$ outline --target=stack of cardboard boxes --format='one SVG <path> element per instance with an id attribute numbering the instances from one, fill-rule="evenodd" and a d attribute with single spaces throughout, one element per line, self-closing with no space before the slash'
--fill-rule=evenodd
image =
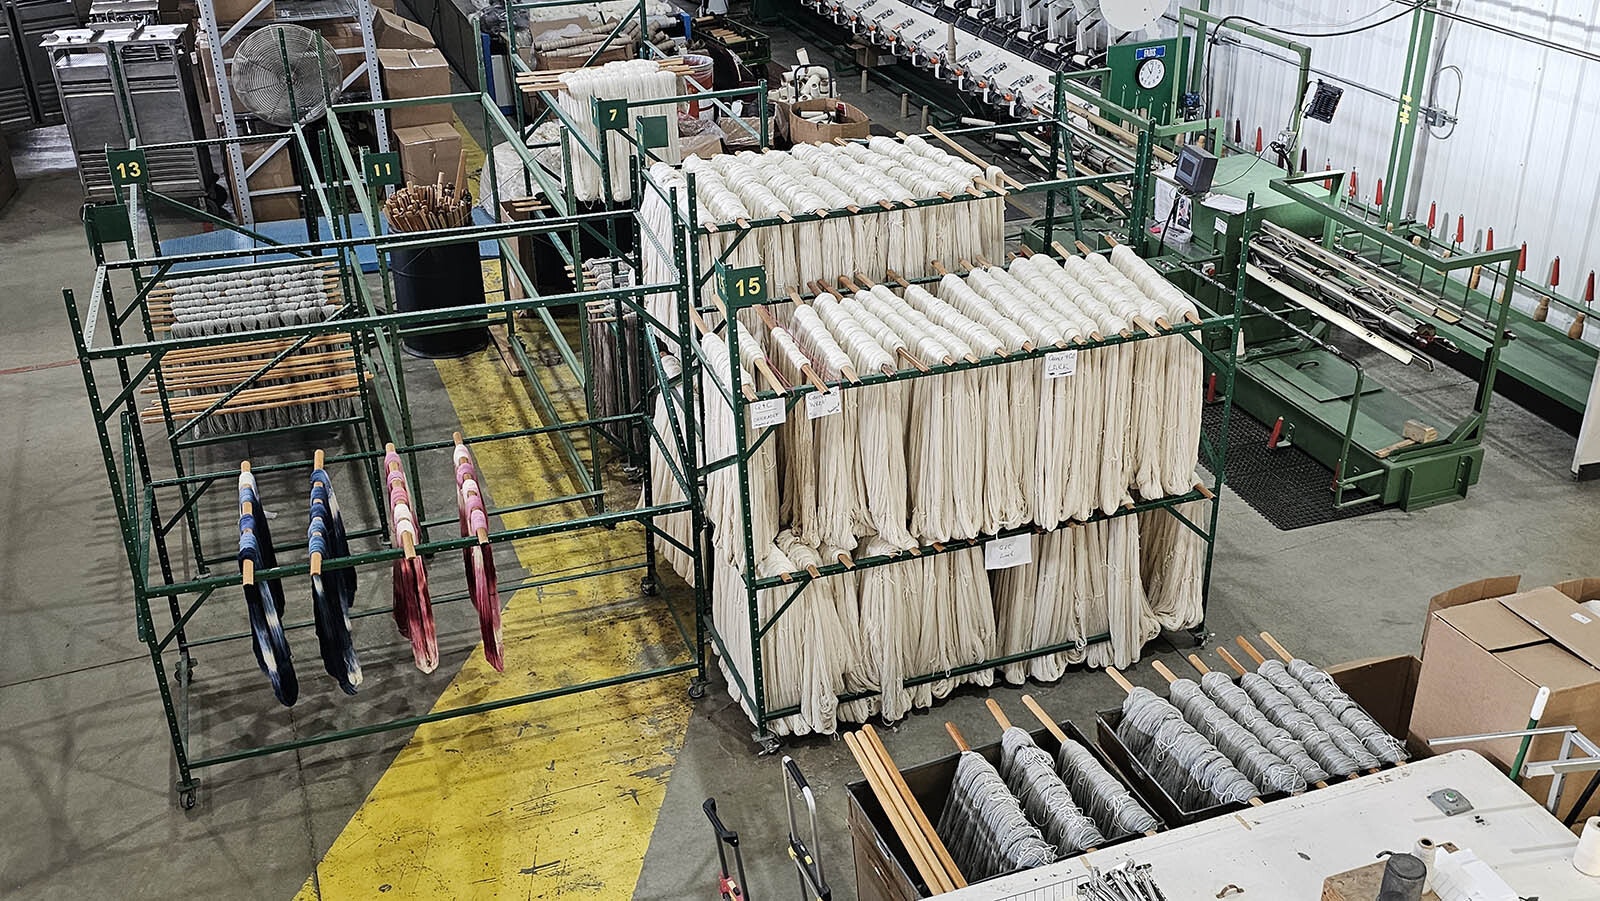
<path id="1" fill-rule="evenodd" d="M 392 13 L 377 11 L 374 23 L 382 88 L 386 99 L 393 100 L 451 94 L 450 71 L 445 57 L 434 45 L 432 35 L 425 27 Z M 461 138 L 454 126 L 454 113 L 449 103 L 392 108 L 388 114 L 394 148 L 400 155 L 401 167 L 407 182 L 434 183 L 441 175 L 448 181 L 454 178 L 462 148 Z"/>

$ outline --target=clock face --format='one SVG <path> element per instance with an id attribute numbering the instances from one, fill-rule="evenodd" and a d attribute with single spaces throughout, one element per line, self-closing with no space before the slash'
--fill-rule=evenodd
<path id="1" fill-rule="evenodd" d="M 1144 61 L 1138 67 L 1136 72 L 1138 84 L 1146 90 L 1153 90 L 1163 83 L 1166 73 L 1166 68 L 1163 58 L 1152 58 Z"/>

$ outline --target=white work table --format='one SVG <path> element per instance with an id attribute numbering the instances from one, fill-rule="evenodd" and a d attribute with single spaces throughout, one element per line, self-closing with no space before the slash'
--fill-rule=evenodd
<path id="1" fill-rule="evenodd" d="M 1219 897 L 1251 901 L 1317 901 L 1325 877 L 1372 863 L 1383 850 L 1410 851 L 1418 837 L 1453 843 L 1489 864 L 1520 896 L 1545 901 L 1593 901 L 1600 898 L 1600 878 L 1583 876 L 1570 863 L 1577 837 L 1485 759 L 1470 751 L 1458 751 L 1169 831 L 1044 867 L 979 884 L 942 896 L 956 901 L 1075 901 L 1074 883 L 1086 874 L 1085 861 L 1105 870 L 1129 860 L 1153 866 L 1151 872 L 1170 901 L 1216 901 Z M 1441 788 L 1453 788 L 1474 805 L 1471 812 L 1446 817 L 1427 797 Z M 1220 895 L 1231 884 L 1244 891 Z"/>

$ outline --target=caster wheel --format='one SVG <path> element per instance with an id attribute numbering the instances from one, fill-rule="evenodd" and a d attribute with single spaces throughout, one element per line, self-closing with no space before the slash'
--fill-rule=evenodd
<path id="1" fill-rule="evenodd" d="M 770 737 L 759 740 L 758 756 L 766 757 L 777 753 L 780 747 L 779 741 L 775 738 Z"/>
<path id="2" fill-rule="evenodd" d="M 1205 646 L 1209 638 L 1209 634 L 1204 627 L 1199 627 L 1190 630 L 1190 634 L 1196 648 L 1200 648 Z"/>
<path id="3" fill-rule="evenodd" d="M 179 801 L 180 806 L 184 811 L 195 809 L 197 802 L 196 790 L 191 788 L 180 792 Z"/>
<path id="4" fill-rule="evenodd" d="M 704 680 L 696 679 L 692 680 L 688 688 L 688 695 L 690 699 L 697 700 L 704 698 L 707 691 L 707 684 Z"/>
<path id="5" fill-rule="evenodd" d="M 640 589 L 643 594 L 647 596 L 657 596 L 659 593 L 659 586 L 657 580 L 652 577 L 645 577 L 640 580 Z"/>

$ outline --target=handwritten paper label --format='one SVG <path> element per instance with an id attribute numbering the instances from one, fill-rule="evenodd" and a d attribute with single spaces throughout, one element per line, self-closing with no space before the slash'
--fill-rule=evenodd
<path id="1" fill-rule="evenodd" d="M 753 403 L 749 407 L 752 426 L 756 428 L 766 428 L 782 424 L 786 418 L 786 406 L 783 398 L 774 398 Z"/>
<path id="2" fill-rule="evenodd" d="M 1064 350 L 1045 354 L 1044 358 L 1045 366 L 1044 378 L 1053 379 L 1072 376 L 1075 372 L 1078 350 Z"/>
<path id="3" fill-rule="evenodd" d="M 1031 562 L 1032 536 L 1029 532 L 995 540 L 985 543 L 985 570 L 994 570 L 1005 569 L 1027 564 Z"/>
<path id="4" fill-rule="evenodd" d="M 842 392 L 838 390 L 832 390 L 825 394 L 818 392 L 808 393 L 805 398 L 806 412 L 808 420 L 813 420 L 841 413 L 842 409 Z"/>

